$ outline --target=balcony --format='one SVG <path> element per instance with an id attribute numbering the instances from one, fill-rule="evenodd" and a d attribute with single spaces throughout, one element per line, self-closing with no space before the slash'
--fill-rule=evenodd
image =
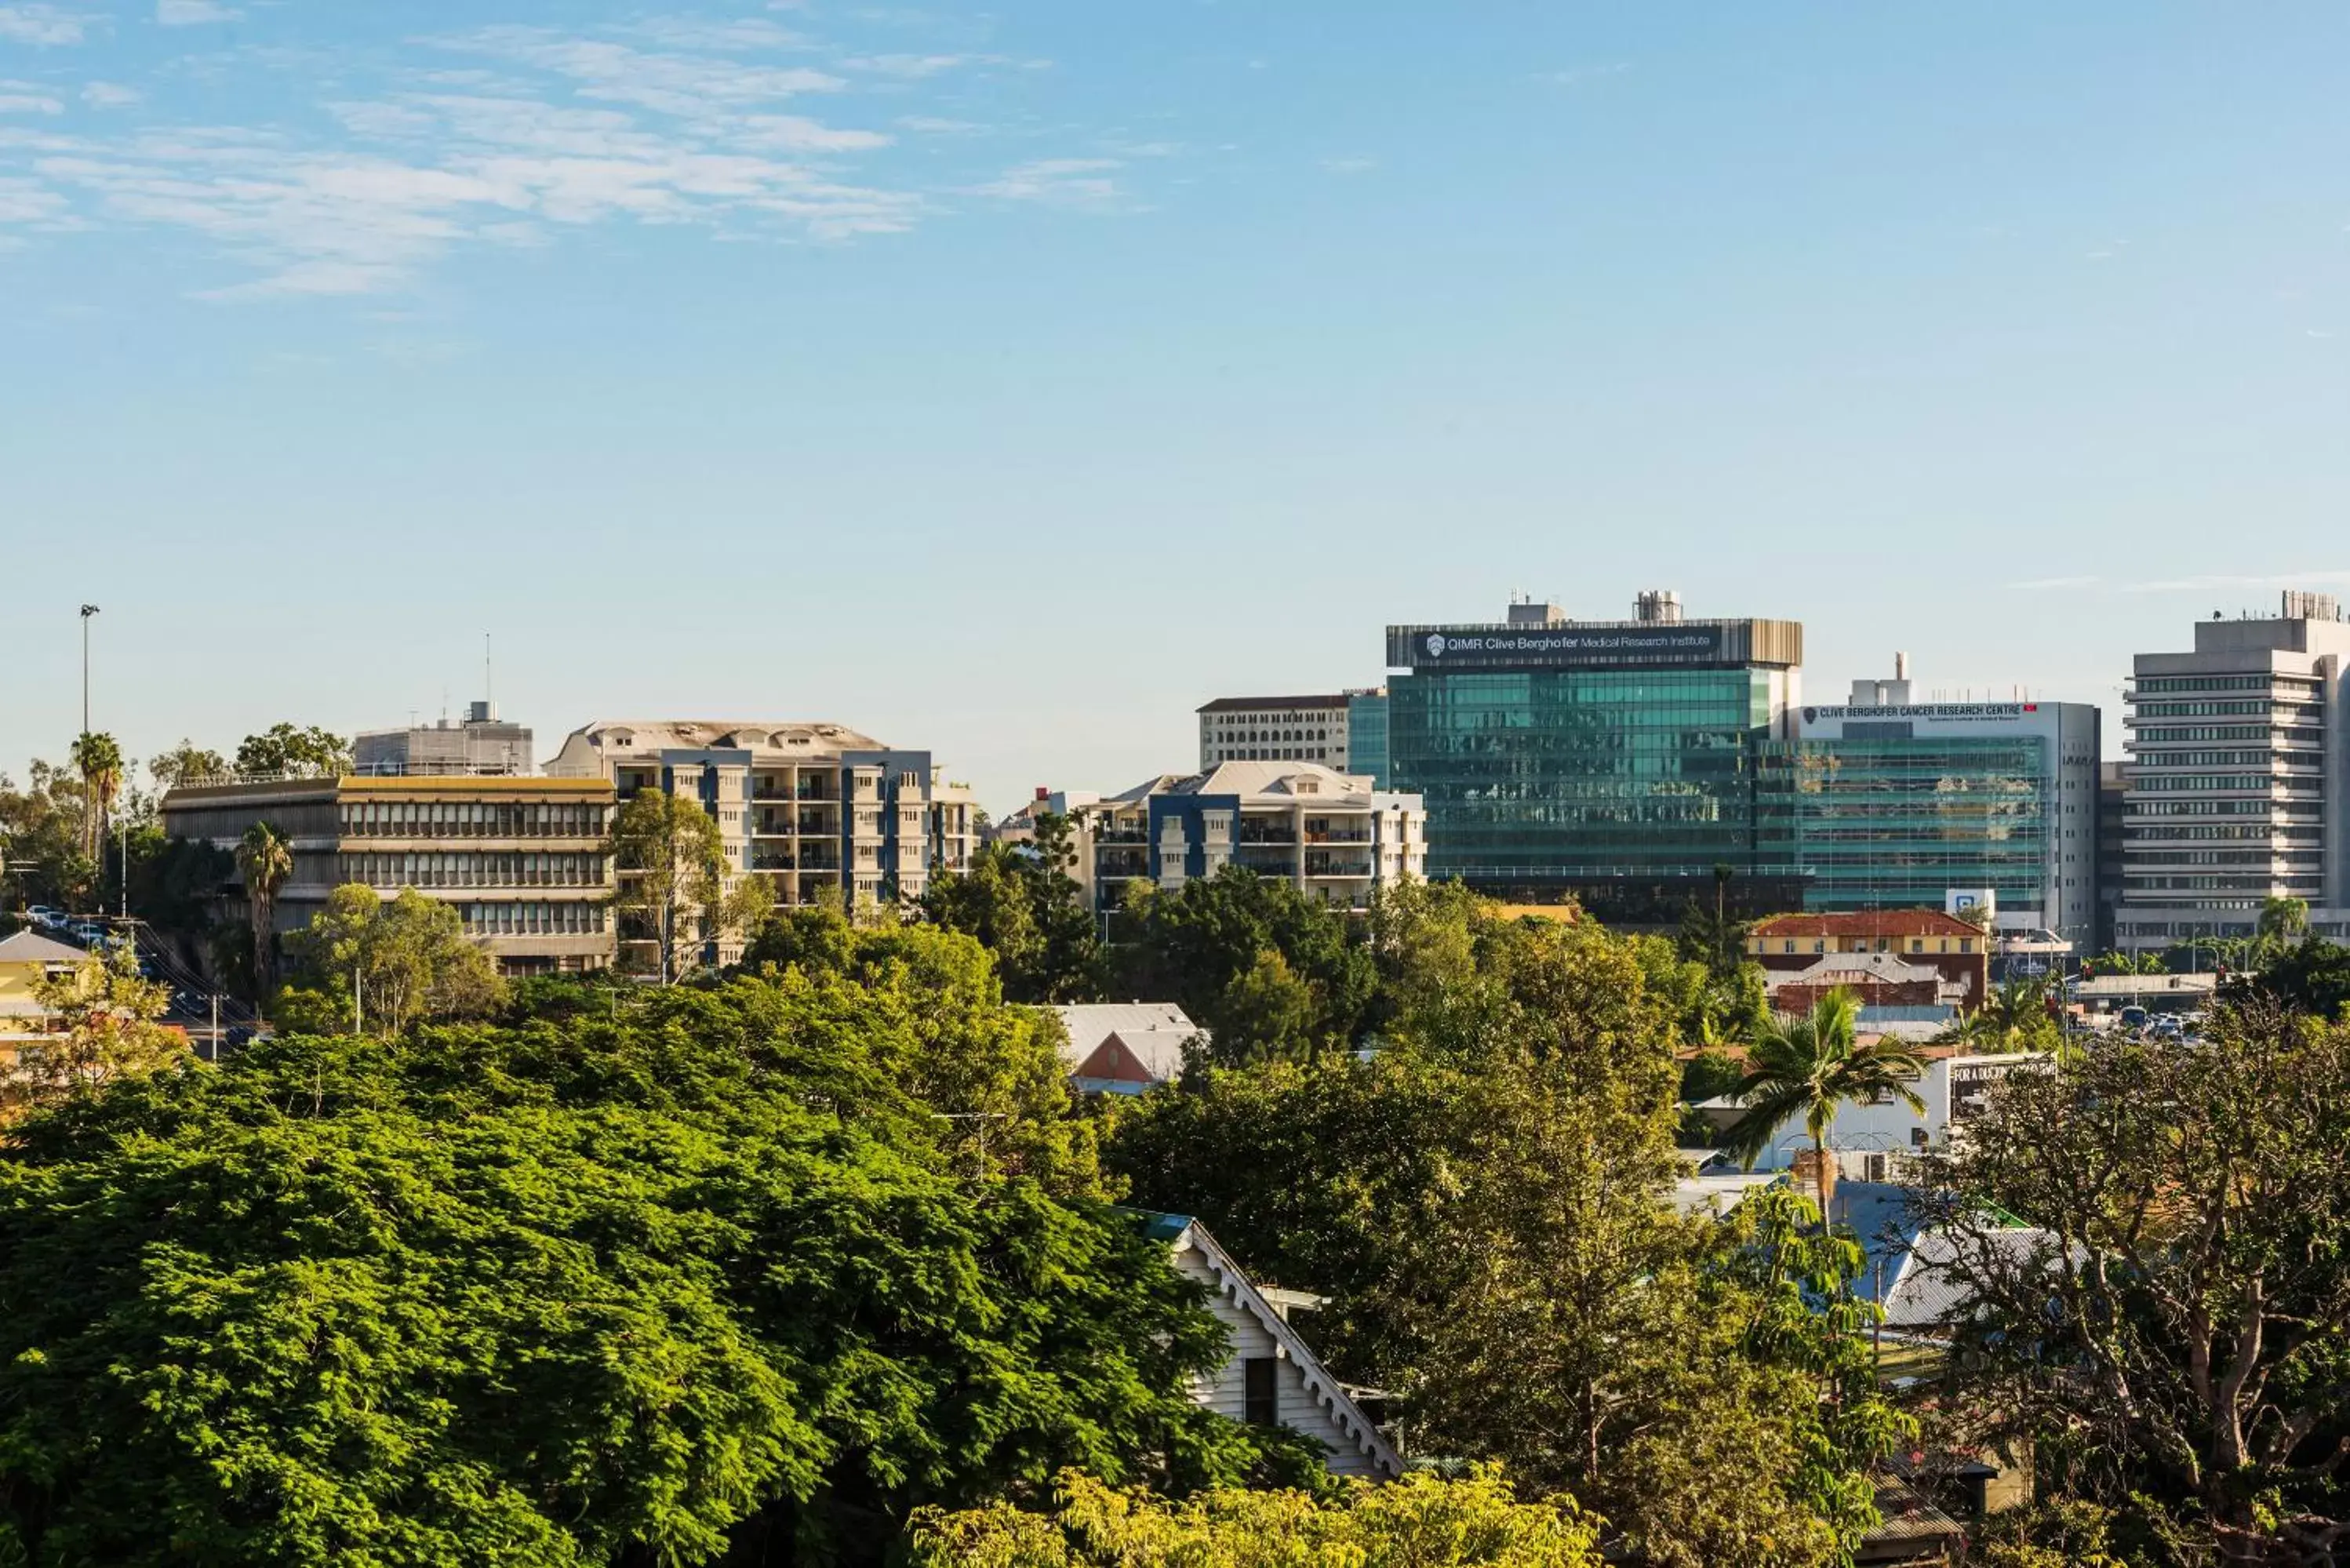
<path id="1" fill-rule="evenodd" d="M 749 868 L 753 870 L 791 870 L 796 868 L 796 857 L 788 851 L 754 850 L 749 862 Z"/>
<path id="2" fill-rule="evenodd" d="M 1309 855 L 1306 859 L 1304 875 L 1309 878 L 1368 878 L 1374 875 L 1374 868 L 1367 860 L 1339 859 Z"/>
<path id="3" fill-rule="evenodd" d="M 1329 844 L 1350 845 L 1368 845 L 1372 840 L 1372 835 L 1368 828 L 1317 829 L 1310 826 L 1305 830 L 1305 842 L 1310 845 Z"/>
<path id="4" fill-rule="evenodd" d="M 1233 841 L 1238 845 L 1295 847 L 1299 842 L 1295 829 L 1286 824 L 1276 826 L 1260 827 L 1243 824 Z"/>
<path id="5" fill-rule="evenodd" d="M 1094 838 L 1097 845 L 1143 845 L 1149 842 L 1148 827 L 1139 826 L 1122 826 L 1103 828 L 1096 832 Z"/>

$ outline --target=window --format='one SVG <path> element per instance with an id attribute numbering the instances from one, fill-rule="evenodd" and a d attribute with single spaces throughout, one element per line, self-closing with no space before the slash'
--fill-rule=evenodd
<path id="1" fill-rule="evenodd" d="M 1243 1359 L 1244 1385 L 1244 1419 L 1251 1425 L 1270 1427 L 1277 1424 L 1277 1359 L 1268 1356 L 1253 1356 Z"/>

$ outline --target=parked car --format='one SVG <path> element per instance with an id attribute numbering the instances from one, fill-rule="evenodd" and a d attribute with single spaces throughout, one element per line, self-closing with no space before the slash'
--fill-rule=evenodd
<path id="1" fill-rule="evenodd" d="M 72 939 L 87 947 L 101 947 L 107 939 L 106 928 L 94 921 L 84 920 L 71 925 L 67 932 Z"/>
<path id="2" fill-rule="evenodd" d="M 45 906 L 36 906 L 29 911 L 36 926 L 47 930 L 63 930 L 71 924 L 71 917 L 67 912 Z"/>
<path id="3" fill-rule="evenodd" d="M 2146 1007 L 2133 1005 L 2124 1008 L 2119 1016 L 2119 1023 L 2123 1028 L 2133 1031 L 2142 1029 L 2147 1023 L 2149 1015 Z"/>

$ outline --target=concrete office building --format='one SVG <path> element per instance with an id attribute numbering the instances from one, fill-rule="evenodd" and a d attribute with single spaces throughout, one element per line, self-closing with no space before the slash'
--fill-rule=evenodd
<path id="1" fill-rule="evenodd" d="M 2272 897 L 2306 900 L 2315 929 L 2340 936 L 2350 922 L 2350 836 L 2345 836 L 2345 661 L 2350 655 L 2350 631 L 2333 596 L 2286 591 L 2278 615 L 2197 622 L 2192 651 L 2137 655 L 2126 718 L 2122 895 L 2116 913 L 2116 944 L 2127 950 L 2162 950 L 2196 936 L 2251 935 L 2264 900 Z"/>
<path id="2" fill-rule="evenodd" d="M 1764 862 L 1779 861 L 1804 880 L 1804 909 L 1823 911 L 1946 908 L 1954 893 L 1993 894 L 1998 929 L 2012 932 L 2052 931 L 2078 951 L 2096 938 L 2096 847 L 2099 711 L 2087 704 L 2032 702 L 1915 702 L 1905 656 L 1897 655 L 1894 679 L 1857 680 L 1846 705 L 1801 708 L 1796 739 L 1757 746 L 1757 813 Z"/>
<path id="3" fill-rule="evenodd" d="M 2127 779 L 2125 763 L 2115 762 L 2099 763 L 2097 835 L 2096 889 L 2098 903 L 2097 932 L 2093 945 L 2095 954 L 2116 950 L 2118 916 L 2124 882 Z"/>
<path id="4" fill-rule="evenodd" d="M 1045 796 L 1065 803 L 1072 818 L 1077 865 L 1072 869 L 1092 908 L 1105 916 L 1117 910 L 1128 883 L 1143 879 L 1170 891 L 1232 865 L 1291 882 L 1309 898 L 1331 908 L 1361 910 L 1378 888 L 1426 874 L 1426 815 L 1416 796 L 1374 789 L 1370 780 L 1309 763 L 1238 762 L 1189 776 L 1161 775 L 1110 797 Z"/>
<path id="5" fill-rule="evenodd" d="M 1230 761 L 1301 761 L 1347 772 L 1349 716 L 1348 694 L 1219 698 L 1197 709 L 1200 729 L 1200 767 L 1204 772 Z"/>
<path id="6" fill-rule="evenodd" d="M 1603 917 L 1655 924 L 1675 919 L 1691 892 L 1712 888 L 1714 865 L 1732 866 L 1743 909 L 1800 909 L 1800 888 L 1766 874 L 1758 857 L 1752 755 L 1757 742 L 1793 739 L 1800 694 L 1802 626 L 1774 619 L 1687 619 L 1671 592 L 1640 594 L 1631 620 L 1573 621 L 1553 604 L 1513 603 L 1503 622 L 1388 627 L 1388 770 L 1393 788 L 1423 797 L 1429 823 L 1428 876 L 1456 878 L 1513 902 L 1555 902 L 1572 895 Z"/>
<path id="7" fill-rule="evenodd" d="M 369 775 L 523 776 L 535 772 L 532 730 L 526 726 L 499 721 L 494 703 L 484 701 L 470 703 L 463 722 L 453 723 L 444 718 L 434 725 L 360 732 L 353 742 L 353 771 Z"/>
<path id="8" fill-rule="evenodd" d="M 934 871 L 967 869 L 975 843 L 975 801 L 962 784 L 943 783 L 928 752 L 898 750 L 835 723 L 599 720 L 573 732 L 545 769 L 549 776 L 606 778 L 622 801 L 649 787 L 698 800 L 717 825 L 731 875 L 766 877 L 780 907 L 812 903 L 822 888 L 837 888 L 852 902 L 889 903 L 919 899 Z M 712 943 L 704 962 L 731 963 L 740 953 L 732 944 Z"/>
<path id="9" fill-rule="evenodd" d="M 161 803 L 166 834 L 232 851 L 250 826 L 266 820 L 289 841 L 294 868 L 276 896 L 275 927 L 281 933 L 305 929 L 337 886 L 359 883 L 389 898 L 406 888 L 454 907 L 465 928 L 510 975 L 584 971 L 609 966 L 617 950 L 607 905 L 614 888 L 604 844 L 614 795 L 603 778 L 348 776 L 252 783 L 207 783 L 172 789 Z"/>

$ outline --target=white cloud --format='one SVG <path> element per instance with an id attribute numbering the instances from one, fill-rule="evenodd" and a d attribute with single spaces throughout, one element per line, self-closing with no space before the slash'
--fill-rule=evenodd
<path id="1" fill-rule="evenodd" d="M 63 102 L 31 83 L 18 81 L 0 80 L 0 114 L 36 114 L 56 115 L 63 112 Z"/>
<path id="2" fill-rule="evenodd" d="M 1541 73 L 1537 79 L 1555 85 L 1575 87 L 1624 74 L 1630 69 L 1629 62 L 1620 62 L 1589 65 Z"/>
<path id="3" fill-rule="evenodd" d="M 1342 157 L 1321 160 L 1320 166 L 1326 172 L 1341 175 L 1352 175 L 1368 172 L 1378 168 L 1376 161 L 1364 157 Z"/>
<path id="4" fill-rule="evenodd" d="M 851 56 L 838 49 L 795 59 L 776 53 L 822 48 L 771 22 L 652 20 L 575 35 L 543 26 L 499 26 L 417 41 L 430 55 L 395 64 L 381 87 L 338 57 L 318 56 L 315 79 L 337 84 L 319 133 L 299 113 L 273 117 L 273 129 L 91 121 L 74 132 L 24 118 L 0 121 L 0 223 L 21 234 L 61 228 L 174 230 L 195 238 L 232 270 L 208 297 L 360 295 L 401 290 L 435 262 L 463 248 L 547 246 L 580 225 L 634 223 L 700 226 L 726 240 L 836 240 L 906 231 L 934 215 L 939 177 L 927 167 L 920 186 L 883 161 L 901 134 L 968 135 L 986 127 L 920 114 L 868 128 L 798 112 L 808 99 L 904 104 L 931 75 L 993 57 L 960 55 Z M 1024 162 L 962 193 L 1089 210 L 1137 210 L 1115 177 L 1125 159 L 1095 155 Z M 222 0 L 157 0 L 157 19 L 176 24 L 230 16 Z M 0 107 L 54 116 L 65 106 L 40 89 L 0 80 Z M 144 102 L 135 88 L 92 81 L 78 90 L 94 109 Z M 1132 149 L 1133 155 L 1174 153 L 1165 143 Z M 37 8 L 16 4 L 0 13 L 18 19 Z"/>
<path id="5" fill-rule="evenodd" d="M 0 5 L 0 38 L 41 47 L 78 44 L 83 41 L 89 25 L 88 17 L 49 4 Z"/>
<path id="6" fill-rule="evenodd" d="M 993 181 L 972 188 L 972 193 L 1003 200 L 1102 210 L 1119 204 L 1124 194 L 1110 172 L 1124 166 L 1119 160 L 1075 158 L 1037 160 L 1015 165 Z"/>
<path id="7" fill-rule="evenodd" d="M 233 7 L 218 4 L 216 0 L 157 0 L 155 21 L 165 27 L 223 23 L 237 19 L 242 14 Z"/>

